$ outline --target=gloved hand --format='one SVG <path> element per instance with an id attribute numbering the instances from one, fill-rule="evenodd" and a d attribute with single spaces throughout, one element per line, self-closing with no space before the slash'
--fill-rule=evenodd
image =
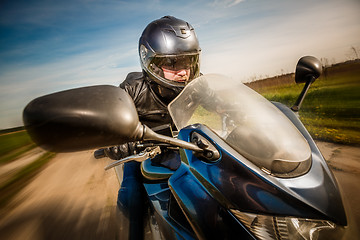
<path id="1" fill-rule="evenodd" d="M 136 146 L 135 142 L 130 142 L 117 146 L 109 147 L 104 149 L 105 155 L 111 159 L 116 160 L 118 160 L 134 154 L 136 153 Z"/>

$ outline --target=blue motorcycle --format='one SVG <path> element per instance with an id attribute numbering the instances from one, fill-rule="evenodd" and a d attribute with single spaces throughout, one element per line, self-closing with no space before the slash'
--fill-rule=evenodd
<path id="1" fill-rule="evenodd" d="M 312 82 L 321 75 L 322 68 L 320 62 L 314 57 L 304 57 L 299 60 L 296 70 L 296 82 L 306 84 L 294 106 L 290 108 L 280 103 L 270 102 L 246 86 L 220 75 L 203 75 L 189 83 L 175 100 L 170 103 L 169 111 L 178 131 L 167 127 L 172 136 L 162 134 L 140 123 L 132 98 L 123 90 L 113 86 L 93 86 L 64 91 L 37 98 L 26 106 L 23 116 L 26 129 L 37 144 L 50 151 L 65 152 L 99 148 L 131 142 L 136 142 L 136 154 L 111 163 L 106 169 L 115 168 L 121 176 L 121 164 L 131 162 L 141 169 L 141 188 L 128 189 L 129 199 L 119 199 L 122 211 L 123 222 L 144 221 L 145 225 L 141 227 L 122 227 L 127 238 L 136 235 L 151 239 L 332 239 L 349 238 L 348 220 L 337 183 L 314 141 L 297 116 L 297 112 Z M 129 213 L 147 211 L 143 219 L 133 219 Z M 132 201 L 141 201 L 146 206 L 140 211 Z"/>

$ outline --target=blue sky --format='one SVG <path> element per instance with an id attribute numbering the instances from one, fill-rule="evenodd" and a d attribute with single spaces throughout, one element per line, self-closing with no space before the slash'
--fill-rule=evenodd
<path id="1" fill-rule="evenodd" d="M 166 15 L 170 15 L 189 21 L 196 30 L 202 50 L 201 67 L 203 73 L 222 73 L 240 81 L 248 81 L 256 76 L 271 76 L 283 73 L 293 72 L 298 59 L 306 54 L 328 59 L 329 63 L 340 62 L 354 57 L 353 47 L 360 53 L 360 0 L 304 0 L 300 1 L 294 0 L 188 0 L 176 1 L 154 0 L 145 1 L 93 0 L 65 0 L 61 1 L 49 0 L 1 0 L 0 7 L 0 129 L 22 125 L 22 110 L 29 101 L 38 96 L 66 89 L 83 86 L 102 84 L 119 85 L 130 71 L 141 71 L 137 51 L 138 40 L 143 30 L 149 22 Z"/>

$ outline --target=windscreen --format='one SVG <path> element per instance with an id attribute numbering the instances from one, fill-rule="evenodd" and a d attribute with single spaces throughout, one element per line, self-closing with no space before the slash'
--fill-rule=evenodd
<path id="1" fill-rule="evenodd" d="M 169 104 L 169 112 L 173 119 L 176 126 L 179 130 L 191 124 L 199 123 L 205 125 L 214 131 L 227 142 L 230 146 L 265 172 L 281 177 L 291 177 L 301 175 L 308 171 L 311 165 L 311 151 L 307 142 L 303 136 L 287 117 L 277 108 L 270 102 L 259 94 L 243 84 L 232 80 L 224 76 L 215 74 L 203 75 L 189 83 L 177 98 Z"/>

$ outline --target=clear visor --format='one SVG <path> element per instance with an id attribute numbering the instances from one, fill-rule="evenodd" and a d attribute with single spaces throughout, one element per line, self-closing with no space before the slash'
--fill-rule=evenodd
<path id="1" fill-rule="evenodd" d="M 199 54 L 195 54 L 193 55 L 164 56 L 158 56 L 154 57 L 151 63 L 152 67 L 154 65 L 158 68 L 165 69 L 173 71 L 189 70 L 193 69 L 197 66 L 199 58 Z"/>
<path id="2" fill-rule="evenodd" d="M 154 74 L 156 77 L 164 82 L 169 83 L 172 85 L 183 85 L 183 86 L 195 78 L 199 76 L 199 54 L 188 54 L 184 55 L 175 55 L 155 56 L 151 59 L 148 68 L 152 74 Z"/>

